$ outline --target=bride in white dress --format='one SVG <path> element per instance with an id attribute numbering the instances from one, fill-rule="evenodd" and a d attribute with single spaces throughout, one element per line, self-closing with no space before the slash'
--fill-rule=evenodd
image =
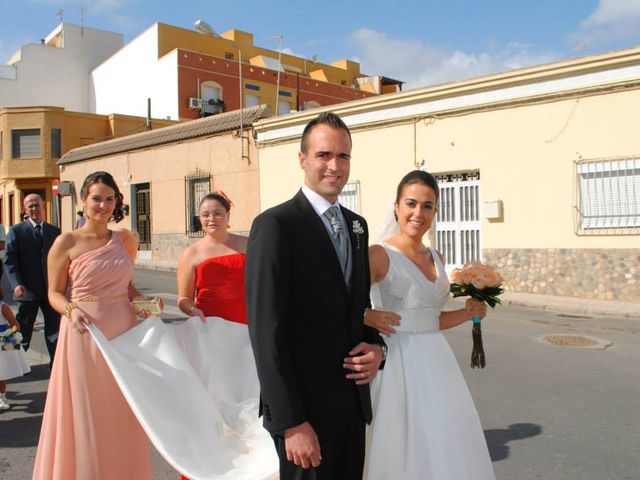
<path id="1" fill-rule="evenodd" d="M 492 480 L 494 475 L 486 442 L 473 401 L 452 351 L 441 331 L 469 321 L 473 316 L 485 317 L 486 307 L 483 303 L 468 299 L 463 309 L 447 312 L 441 312 L 449 296 L 449 284 L 442 256 L 434 249 L 423 246 L 422 238 L 431 227 L 438 200 L 438 188 L 436 178 L 425 172 L 416 170 L 406 175 L 399 184 L 395 206 L 396 230 L 384 243 L 370 247 L 372 287 L 371 294 L 374 309 L 367 312 L 364 322 L 387 335 L 388 354 L 384 368 L 376 377 L 372 385 L 373 421 L 367 432 L 367 452 L 364 477 L 368 480 L 386 480 L 394 478 L 409 480 Z"/>

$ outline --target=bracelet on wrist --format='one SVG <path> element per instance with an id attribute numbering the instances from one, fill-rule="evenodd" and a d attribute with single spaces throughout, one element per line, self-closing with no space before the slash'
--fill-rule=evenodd
<path id="1" fill-rule="evenodd" d="M 65 307 L 62 313 L 62 315 L 68 319 L 69 320 L 71 320 L 71 313 L 74 309 L 78 308 L 76 304 L 72 301 L 70 301 Z"/>

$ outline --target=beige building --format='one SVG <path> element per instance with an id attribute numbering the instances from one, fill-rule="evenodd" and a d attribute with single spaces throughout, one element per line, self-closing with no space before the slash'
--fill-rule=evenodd
<path id="1" fill-rule="evenodd" d="M 63 197 L 61 209 L 65 211 L 74 211 L 80 203 L 79 192 L 86 175 L 99 170 L 108 171 L 113 175 L 123 194 L 129 213 L 119 226 L 137 231 L 140 236 L 140 259 L 175 262 L 185 247 L 201 236 L 196 210 L 200 199 L 209 192 L 222 190 L 233 202 L 230 221 L 231 231 L 245 233 L 249 231 L 252 220 L 259 211 L 259 164 L 251 126 L 257 120 L 270 115 L 270 109 L 264 105 L 253 108 L 216 115 L 168 127 L 161 130 L 146 132 L 73 150 L 59 160 L 61 179 L 65 185 L 72 185 L 73 195 Z M 63 231 L 73 228 L 70 222 L 63 222 Z"/>
<path id="2" fill-rule="evenodd" d="M 438 176 L 441 188 L 438 217 L 432 232 L 432 243 L 445 254 L 449 269 L 479 257 L 499 266 L 511 291 L 589 298 L 640 301 L 640 168 L 640 49 L 630 49 L 352 102 L 322 109 L 338 112 L 353 131 L 353 148 L 350 180 L 341 201 L 368 218 L 373 240 L 393 202 L 398 181 L 410 170 L 421 167 Z M 260 205 L 261 211 L 292 196 L 301 184 L 302 177 L 297 158 L 301 129 L 318 111 L 263 120 L 255 125 L 260 159 Z"/>
<path id="3" fill-rule="evenodd" d="M 57 183 L 59 175 L 58 161 L 65 153 L 74 148 L 124 136 L 147 129 L 147 122 L 146 118 L 115 114 L 103 115 L 68 111 L 61 107 L 14 107 L 0 109 L 0 222 L 7 227 L 19 221 L 22 210 L 22 200 L 28 193 L 38 193 L 46 201 L 45 219 L 58 225 L 60 218 L 52 187 Z M 153 129 L 177 123 L 172 121 L 155 119 L 150 122 Z M 68 220 L 75 218 L 75 213 Z"/>

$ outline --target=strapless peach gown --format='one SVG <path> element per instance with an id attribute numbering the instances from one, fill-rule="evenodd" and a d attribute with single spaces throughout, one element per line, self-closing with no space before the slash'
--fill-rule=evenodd
<path id="1" fill-rule="evenodd" d="M 51 375 L 33 475 L 36 480 L 55 480 L 87 479 L 98 480 L 151 479 L 150 445 L 145 434 L 124 398 L 100 352 L 88 332 L 81 335 L 72 329 L 70 323 L 62 318 L 56 356 Z M 114 230 L 109 242 L 104 246 L 81 255 L 70 264 L 69 273 L 72 299 L 109 340 L 138 325 L 127 294 L 127 288 L 133 273 L 133 261 L 122 244 L 130 238 Z"/>

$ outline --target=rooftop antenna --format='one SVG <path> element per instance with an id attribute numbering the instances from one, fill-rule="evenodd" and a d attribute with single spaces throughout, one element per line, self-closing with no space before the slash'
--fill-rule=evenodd
<path id="1" fill-rule="evenodd" d="M 83 36 L 84 32 L 84 23 L 85 7 L 83 6 L 80 7 L 81 23 L 81 36 Z"/>
<path id="2" fill-rule="evenodd" d="M 206 22 L 202 20 L 197 20 L 194 24 L 193 28 L 197 31 L 202 34 L 215 36 L 219 36 L 218 35 L 212 27 Z"/>
<path id="3" fill-rule="evenodd" d="M 59 9 L 56 14 L 56 15 L 59 19 L 60 23 L 63 23 L 63 17 L 64 13 L 63 9 Z"/>

